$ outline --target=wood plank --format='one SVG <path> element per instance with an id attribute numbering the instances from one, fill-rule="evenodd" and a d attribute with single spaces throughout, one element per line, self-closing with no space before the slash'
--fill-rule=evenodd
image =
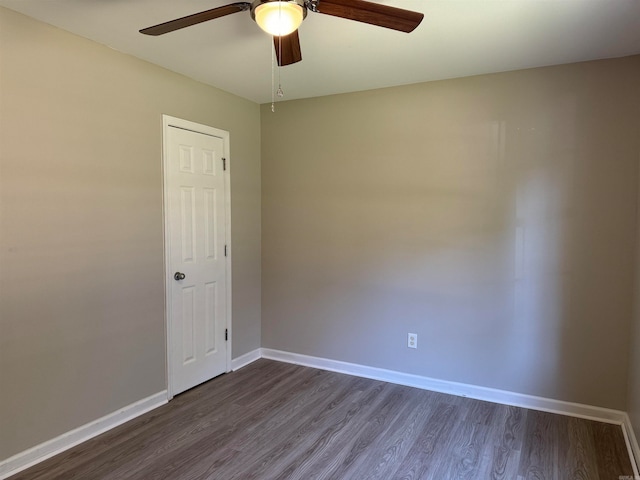
<path id="1" fill-rule="evenodd" d="M 517 478 L 519 469 L 521 448 L 523 441 L 527 410 L 511 406 L 500 406 L 499 412 L 493 422 L 493 437 L 497 440 L 489 446 L 481 478 L 489 478 L 495 480 L 509 480 Z"/>
<path id="2" fill-rule="evenodd" d="M 410 480 L 428 478 L 433 478 L 433 472 L 441 462 L 446 462 L 448 437 L 452 426 L 457 424 L 460 418 L 460 407 L 449 403 L 442 402 L 437 404 L 430 414 L 425 428 L 417 437 L 409 452 L 396 471 L 396 477 Z"/>
<path id="3" fill-rule="evenodd" d="M 312 478 L 320 472 L 328 471 L 331 464 L 343 456 L 345 447 L 353 438 L 353 429 L 358 428 L 359 422 L 353 420 L 368 411 L 376 409 L 379 403 L 383 401 L 389 389 L 389 385 L 382 382 L 373 382 L 346 408 L 337 409 L 334 415 L 330 415 L 327 422 L 322 422 L 310 437 L 312 441 L 305 441 L 302 445 L 302 449 L 298 450 L 295 445 L 297 441 L 303 440 L 305 431 L 301 432 L 284 445 L 279 445 L 273 453 L 279 456 L 274 459 L 268 452 L 263 456 L 259 464 L 255 466 L 246 466 L 245 471 L 246 478 L 269 478 L 268 473 L 281 473 L 273 461 L 281 459 L 285 461 L 290 458 L 290 454 L 309 458 L 305 465 L 307 469 L 296 470 L 293 478 Z M 271 460 L 272 464 L 268 466 L 264 460 Z M 285 466 L 284 471 L 289 471 Z"/>
<path id="4" fill-rule="evenodd" d="M 410 389 L 410 396 L 400 413 L 393 422 L 378 443 L 369 449 L 361 464 L 370 466 L 352 474 L 351 478 L 365 480 L 386 480 L 394 477 L 399 466 L 409 453 L 412 446 L 425 429 L 430 415 L 435 405 L 430 401 L 433 395 L 429 392 Z"/>
<path id="5" fill-rule="evenodd" d="M 385 443 L 392 436 L 390 432 L 399 428 L 406 428 L 409 418 L 407 410 L 412 411 L 417 407 L 417 400 L 421 399 L 416 395 L 412 395 L 412 389 L 408 387 L 394 386 L 383 403 L 379 404 L 377 408 L 366 417 L 357 423 L 364 426 L 354 437 L 347 454 L 336 466 L 330 473 L 326 469 L 325 474 L 329 479 L 362 478 L 362 473 L 366 472 L 366 478 L 371 478 L 375 471 L 377 459 L 372 460 L 368 454 L 377 450 L 386 450 Z"/>
<path id="6" fill-rule="evenodd" d="M 597 454 L 593 438 L 593 422 L 585 421 L 580 419 L 567 417 L 565 420 L 566 428 L 566 434 L 559 438 L 559 448 L 560 456 L 559 461 L 562 466 L 568 480 L 586 480 L 594 477 L 593 473 L 598 471 L 596 458 Z"/>
<path id="7" fill-rule="evenodd" d="M 529 411 L 527 417 L 525 441 L 522 449 L 519 476 L 526 480 L 552 480 L 555 478 L 554 469 L 555 452 L 553 438 L 557 435 L 556 422 L 553 414 L 535 411 Z"/>
<path id="8" fill-rule="evenodd" d="M 482 461 L 482 450 L 488 440 L 488 436 L 489 428 L 484 423 L 482 417 L 477 421 L 468 415 L 465 419 L 457 423 L 454 428 L 449 428 L 448 437 L 449 439 L 446 457 L 446 461 L 440 461 L 438 467 L 433 478 L 478 479 Z"/>

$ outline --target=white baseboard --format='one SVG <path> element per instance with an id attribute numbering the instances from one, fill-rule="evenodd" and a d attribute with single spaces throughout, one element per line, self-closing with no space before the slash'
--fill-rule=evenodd
<path id="1" fill-rule="evenodd" d="M 621 411 L 551 399 L 472 385 L 442 380 L 368 366 L 275 350 L 263 348 L 261 353 L 264 358 L 367 378 L 433 391 L 492 402 L 593 420 L 620 425 L 624 424 L 626 413 Z"/>
<path id="2" fill-rule="evenodd" d="M 261 349 L 259 348 L 254 350 L 240 356 L 236 358 L 232 359 L 231 366 L 232 371 L 235 371 L 261 358 Z"/>
<path id="3" fill-rule="evenodd" d="M 0 480 L 4 479 L 96 436 L 162 405 L 167 403 L 167 390 L 157 393 L 120 409 L 114 412 L 38 445 L 0 462 Z"/>

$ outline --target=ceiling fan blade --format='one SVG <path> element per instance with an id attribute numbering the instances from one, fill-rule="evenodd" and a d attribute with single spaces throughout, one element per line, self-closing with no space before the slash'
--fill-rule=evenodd
<path id="1" fill-rule="evenodd" d="M 210 20 L 238 12 L 250 9 L 252 3 L 246 2 L 237 2 L 228 5 L 208 10 L 170 21 L 140 30 L 142 34 L 157 36 Z"/>
<path id="2" fill-rule="evenodd" d="M 288 35 L 280 37 L 275 36 L 273 37 L 275 50 L 279 66 L 284 66 L 296 63 L 302 60 L 301 48 L 299 38 L 298 32 L 296 29 L 294 32 Z"/>
<path id="3" fill-rule="evenodd" d="M 363 0 L 320 0 L 317 5 L 317 12 L 356 21 L 396 30 L 408 33 L 414 30 L 421 22 L 424 16 L 422 13 L 416 12 L 379 4 Z"/>

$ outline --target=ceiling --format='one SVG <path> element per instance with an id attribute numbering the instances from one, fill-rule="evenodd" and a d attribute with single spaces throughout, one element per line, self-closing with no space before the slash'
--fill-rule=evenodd
<path id="1" fill-rule="evenodd" d="M 409 34 L 310 12 L 299 30 L 303 61 L 275 72 L 276 87 L 280 75 L 285 100 L 310 97 L 487 73 L 629 55 L 640 53 L 640 0 L 377 0 L 381 3 L 424 13 L 422 25 Z M 272 40 L 251 19 L 249 12 L 241 12 L 157 37 L 143 36 L 137 30 L 165 21 L 227 4 L 232 0 L 27 0 L 0 0 L 0 5 L 243 97 L 259 103 L 271 102 Z"/>

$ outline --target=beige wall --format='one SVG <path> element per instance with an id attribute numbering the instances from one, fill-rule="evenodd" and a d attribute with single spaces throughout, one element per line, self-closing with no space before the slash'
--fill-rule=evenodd
<path id="1" fill-rule="evenodd" d="M 230 131 L 232 159 L 233 325 L 233 356 L 237 356 L 260 347 L 260 130 L 258 105 L 4 9 L 0 9 L 0 386 L 0 460 L 166 388 L 161 155 L 163 113 Z"/>
<path id="2" fill-rule="evenodd" d="M 637 193 L 640 57 L 629 57 L 280 103 L 274 115 L 262 105 L 262 346 L 539 396 L 625 410 L 632 306 Z M 408 331 L 419 334 L 419 348 L 413 351 L 406 346 Z"/>

